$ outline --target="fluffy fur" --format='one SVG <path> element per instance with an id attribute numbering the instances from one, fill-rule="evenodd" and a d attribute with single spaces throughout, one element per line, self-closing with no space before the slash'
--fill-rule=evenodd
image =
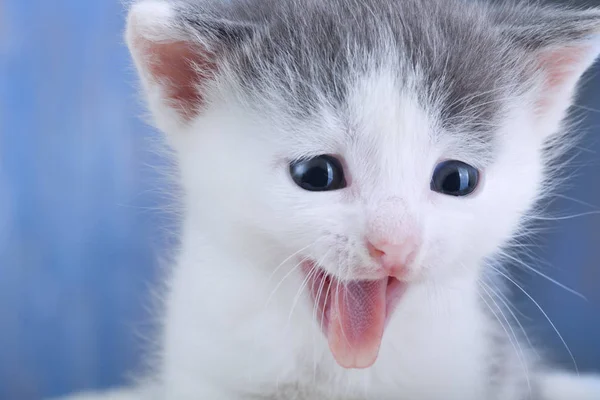
<path id="1" fill-rule="evenodd" d="M 600 52 L 600 12 L 451 0 L 245 0 L 179 1 L 145 0 L 131 5 L 126 36 L 156 125 L 165 132 L 179 167 L 185 215 L 178 258 L 167 280 L 162 331 L 151 386 L 98 398 L 236 400 L 240 399 L 415 400 L 589 400 L 600 399 L 600 379 L 549 372 L 521 342 L 509 322 L 497 282 L 510 276 L 492 261 L 522 230 L 540 196 L 548 192 L 548 174 L 555 160 L 571 142 L 561 127 L 581 76 Z M 409 286 L 386 330 L 376 363 L 363 370 L 346 370 L 335 363 L 319 325 L 299 264 L 305 259 L 315 260 L 322 270 L 341 279 L 354 279 L 377 268 L 364 243 L 375 238 L 418 243 L 406 279 Z M 341 157 L 350 182 L 345 190 L 321 193 L 302 191 L 291 180 L 288 169 L 290 160 L 331 153 Z M 435 164 L 446 158 L 462 160 L 482 170 L 483 182 L 472 196 L 457 199 L 432 192 L 429 185 Z"/>

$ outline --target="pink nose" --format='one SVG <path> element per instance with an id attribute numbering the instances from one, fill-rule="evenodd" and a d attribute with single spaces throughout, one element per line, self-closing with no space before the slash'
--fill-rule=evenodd
<path id="1" fill-rule="evenodd" d="M 389 275 L 393 276 L 404 275 L 406 268 L 413 262 L 416 249 L 416 246 L 412 240 L 408 240 L 401 244 L 398 244 L 386 242 L 380 242 L 374 243 L 368 242 L 369 255 L 379 262 L 382 267 Z"/>

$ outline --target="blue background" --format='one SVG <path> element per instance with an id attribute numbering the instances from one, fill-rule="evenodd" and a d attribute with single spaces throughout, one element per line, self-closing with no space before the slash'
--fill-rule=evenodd
<path id="1" fill-rule="evenodd" d="M 124 376 L 140 362 L 140 353 L 151 323 L 149 290 L 160 269 L 159 261 L 169 243 L 169 221 L 159 175 L 161 161 L 152 150 L 158 134 L 141 122 L 142 109 L 135 94 L 135 78 L 122 37 L 124 11 L 118 0 L 0 0 L 0 399 L 26 400 L 61 394 L 76 389 L 106 387 L 123 383 Z M 546 311 L 570 347 L 581 370 L 600 369 L 600 215 L 590 215 L 546 223 L 547 231 L 537 240 L 531 265 L 588 297 L 587 302 L 519 266 L 513 269 L 517 278 Z M 569 172 L 575 173 L 551 208 L 552 214 L 562 216 L 600 210 L 600 110 L 600 84 L 600 68 L 596 68 L 582 93 L 576 113 L 583 119 L 580 128 L 588 133 Z M 551 350 L 556 361 L 572 368 L 569 355 L 548 322 L 527 297 L 516 292 L 523 323 L 532 328 L 528 331 Z"/>

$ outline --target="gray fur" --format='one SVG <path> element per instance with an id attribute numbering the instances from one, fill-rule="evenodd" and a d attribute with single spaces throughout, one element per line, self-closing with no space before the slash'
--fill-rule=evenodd
<path id="1" fill-rule="evenodd" d="M 180 26 L 189 33 L 200 36 L 213 46 L 223 68 L 232 71 L 247 94 L 254 99 L 277 98 L 269 103 L 286 106 L 278 111 L 301 117 L 314 113 L 325 104 L 343 113 L 349 86 L 362 74 L 383 64 L 392 65 L 397 69 L 399 83 L 415 86 L 423 106 L 436 112 L 447 131 L 471 132 L 473 141 L 480 144 L 481 149 L 491 153 L 493 144 L 492 129 L 503 114 L 507 102 L 501 100 L 518 96 L 533 83 L 533 52 L 541 48 L 583 39 L 600 25 L 600 12 L 560 11 L 556 9 L 510 4 L 494 5 L 464 0 L 353 0 L 303 1 L 281 0 L 188 1 L 178 3 Z"/>
<path id="2" fill-rule="evenodd" d="M 449 134 L 459 132 L 482 151 L 481 158 L 493 159 L 496 127 L 515 98 L 522 96 L 538 83 L 536 57 L 539 51 L 584 41 L 591 34 L 600 31 L 600 11 L 570 11 L 511 3 L 494 4 L 465 0 L 187 0 L 176 2 L 178 31 L 218 60 L 218 81 L 230 80 L 250 105 L 300 119 L 310 118 L 325 108 L 335 110 L 343 120 L 347 120 L 349 94 L 357 80 L 379 68 L 393 68 L 400 88 L 417 94 L 422 107 L 435 115 Z M 537 398 L 535 382 L 528 382 L 511 368 L 519 363 L 511 349 L 512 344 L 499 328 L 495 333 L 490 333 L 489 398 L 500 398 L 503 388 L 516 388 Z M 289 393 L 298 393 L 298 388 L 292 386 Z M 299 398 L 314 398 L 312 392 Z"/>
<path id="3" fill-rule="evenodd" d="M 307 118 L 324 107 L 333 108 L 344 118 L 348 94 L 358 78 L 379 67 L 395 67 L 399 84 L 418 94 L 421 105 L 436 114 L 447 132 L 468 132 L 470 141 L 479 144 L 479 148 L 492 159 L 494 147 L 494 130 L 512 99 L 525 93 L 536 83 L 535 56 L 538 51 L 567 43 L 575 43 L 600 30 L 600 11 L 574 11 L 504 2 L 495 4 L 464 0 L 273 0 L 191 1 L 178 2 L 179 21 L 182 31 L 199 39 L 218 58 L 220 67 L 228 78 L 236 79 L 249 104 L 278 108 L 274 112 L 287 114 L 296 118 Z M 490 399 L 505 387 L 522 387 L 522 392 L 536 396 L 535 382 L 527 382 L 510 368 L 520 361 L 514 359 L 510 343 L 504 335 L 490 334 L 491 347 L 495 353 L 490 355 Z"/>

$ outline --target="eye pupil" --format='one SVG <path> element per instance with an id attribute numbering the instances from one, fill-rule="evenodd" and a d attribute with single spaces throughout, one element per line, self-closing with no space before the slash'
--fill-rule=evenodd
<path id="1" fill-rule="evenodd" d="M 331 166 L 327 164 L 325 165 L 315 165 L 313 168 L 307 169 L 303 178 L 306 182 L 310 182 L 314 187 L 325 187 L 329 185 L 332 179 L 331 175 Z"/>
<path id="2" fill-rule="evenodd" d="M 322 155 L 317 157 L 295 161 L 290 164 L 290 174 L 297 185 L 303 189 L 310 191 L 330 191 L 344 188 L 346 185 L 342 165 L 336 158 L 326 155 Z"/>
<path id="3" fill-rule="evenodd" d="M 450 160 L 439 163 L 434 172 L 431 183 L 431 190 L 442 194 L 459 197 L 466 196 L 472 193 L 476 188 L 479 182 L 479 171 L 475 168 L 463 162 L 454 160 Z"/>
<path id="4" fill-rule="evenodd" d="M 449 175 L 446 178 L 442 183 L 442 187 L 444 191 L 448 192 L 452 192 L 460 190 L 461 186 L 460 174 L 458 172 L 454 172 Z"/>

